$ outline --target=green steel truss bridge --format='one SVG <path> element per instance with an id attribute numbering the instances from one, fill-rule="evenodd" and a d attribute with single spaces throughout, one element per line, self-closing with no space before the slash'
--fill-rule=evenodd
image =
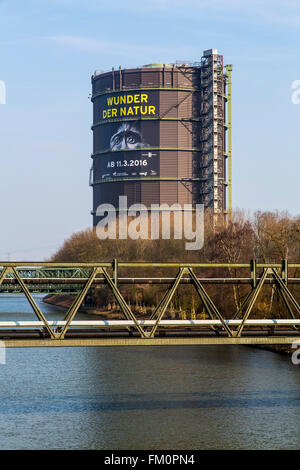
<path id="1" fill-rule="evenodd" d="M 215 263 L 144 263 L 120 262 L 113 260 L 112 262 L 92 263 L 4 262 L 0 262 L 0 334 L 1 346 L 12 347 L 57 346 L 117 346 L 229 344 L 290 344 L 300 339 L 300 306 L 295 295 L 293 286 L 300 284 L 300 279 L 295 275 L 300 264 L 292 264 L 285 260 L 278 264 L 260 264 L 252 260 L 249 264 Z M 89 290 L 101 285 L 105 285 L 110 289 L 124 319 L 99 319 L 95 314 L 95 320 L 76 320 L 76 315 Z M 178 288 L 182 284 L 192 284 L 201 301 L 205 315 L 205 319 L 166 319 L 166 313 Z M 147 319 L 139 319 L 122 293 L 125 285 L 138 285 L 159 284 L 165 286 L 164 292 Z M 220 289 L 225 285 L 247 285 L 248 292 L 237 311 L 233 311 L 229 318 L 217 308 L 207 289 L 208 285 L 220 285 Z M 13 318 L 1 320 L 1 297 L 11 294 L 24 294 L 37 318 L 32 321 L 19 321 Z M 35 294 L 50 294 L 70 294 L 74 296 L 72 303 L 60 320 L 48 320 L 36 302 Z M 253 313 L 259 294 L 269 285 L 277 291 L 285 308 L 285 314 L 279 318 L 272 318 L 271 314 L 253 318 Z M 224 275 L 206 277 L 202 274 L 215 271 Z M 244 272 L 244 276 L 230 277 L 228 273 L 237 272 Z M 159 278 L 154 276 L 155 271 L 167 274 Z M 126 277 L 119 276 L 122 271 L 131 274 Z M 294 276 L 289 278 L 289 270 L 294 272 Z"/>

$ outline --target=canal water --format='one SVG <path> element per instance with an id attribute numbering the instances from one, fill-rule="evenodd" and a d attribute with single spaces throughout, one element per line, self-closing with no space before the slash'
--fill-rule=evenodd
<path id="1" fill-rule="evenodd" d="M 175 346 L 171 347 L 75 348 L 41 348 L 9 349 L 6 353 L 6 365 L 0 365 L 0 449 L 246 449 L 300 449 L 300 366 L 293 366 L 289 358 L 275 353 L 241 346 Z M 25 299 L 20 296 L 0 296 L 0 319 L 34 319 L 33 315 Z M 48 319 L 62 318 L 63 310 L 44 304 L 39 297 L 38 302 Z"/>

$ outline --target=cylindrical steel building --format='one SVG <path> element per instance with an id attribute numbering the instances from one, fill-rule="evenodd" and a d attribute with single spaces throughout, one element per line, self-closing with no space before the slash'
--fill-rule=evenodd
<path id="1" fill-rule="evenodd" d="M 104 73 L 95 73 L 92 78 L 93 124 L 93 162 L 90 183 L 93 187 L 93 204 L 94 226 L 98 220 L 96 213 L 97 207 L 103 203 L 111 203 L 117 208 L 120 194 L 128 197 L 128 204 L 141 203 L 150 208 L 151 204 L 188 204 L 203 203 L 208 207 L 212 207 L 216 213 L 225 213 L 225 89 L 225 76 L 220 71 L 221 57 L 211 49 L 199 64 L 153 64 L 135 69 L 119 69 Z M 222 77 L 219 86 L 217 77 Z"/>

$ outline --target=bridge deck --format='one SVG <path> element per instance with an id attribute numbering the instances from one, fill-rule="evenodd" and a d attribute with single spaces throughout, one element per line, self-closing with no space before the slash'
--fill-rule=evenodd
<path id="1" fill-rule="evenodd" d="M 175 345 L 200 345 L 235 344 L 239 345 L 264 344 L 290 344 L 300 340 L 300 331 L 296 325 L 300 325 L 300 321 L 282 320 L 248 320 L 242 337 L 228 337 L 226 332 L 222 328 L 221 322 L 217 320 L 184 320 L 162 320 L 153 338 L 141 338 L 138 332 L 132 329 L 134 322 L 130 321 L 73 321 L 63 339 L 47 339 L 43 330 L 43 322 L 36 321 L 0 322 L 0 339 L 7 347 L 66 346 L 136 346 Z M 62 328 L 67 322 L 64 321 L 49 321 L 49 326 Z M 138 322 L 145 327 L 154 325 L 155 321 L 147 320 Z M 228 325 L 240 325 L 242 320 L 227 320 Z"/>
<path id="2" fill-rule="evenodd" d="M 35 338 L 7 338 L 3 340 L 1 345 L 8 348 L 39 347 L 75 347 L 79 346 L 84 347 L 96 346 L 100 347 L 143 346 L 177 346 L 200 345 L 279 345 L 289 345 L 295 342 L 300 342 L 300 336 L 245 336 L 236 338 L 223 336 L 219 337 L 213 336 L 169 337 L 141 338 L 111 336 L 107 337 L 86 337 L 74 338 L 68 336 L 63 339 Z"/>

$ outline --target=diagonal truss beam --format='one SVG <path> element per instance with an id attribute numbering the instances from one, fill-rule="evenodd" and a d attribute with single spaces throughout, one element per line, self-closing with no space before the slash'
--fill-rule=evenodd
<path id="1" fill-rule="evenodd" d="M 169 286 L 161 299 L 158 304 L 155 308 L 149 319 L 152 320 L 156 317 L 158 312 L 165 301 L 167 297 L 171 287 Z"/>
<path id="2" fill-rule="evenodd" d="M 160 311 L 160 312 L 157 317 L 156 321 L 150 332 L 149 332 L 147 336 L 151 338 L 153 338 L 160 322 L 163 317 L 168 306 L 173 297 L 176 290 L 181 280 L 183 275 L 186 270 L 186 268 L 180 268 L 176 277 L 172 284 L 164 296 L 162 300 L 159 305 Z"/>
<path id="3" fill-rule="evenodd" d="M 36 303 L 27 287 L 14 266 L 13 268 L 12 266 L 11 270 L 25 295 L 27 299 L 35 313 L 38 319 L 43 322 L 44 326 L 50 337 L 50 338 L 55 339 L 56 335 L 48 323 L 46 319 Z"/>
<path id="4" fill-rule="evenodd" d="M 292 304 L 296 310 L 299 315 L 300 315 L 300 307 L 296 300 L 290 291 L 287 287 L 285 282 L 283 280 L 278 274 L 275 268 L 272 268 L 272 274 L 274 278 L 277 282 L 279 287 L 279 292 L 280 292 L 285 295 L 284 296 L 286 300 L 289 299 L 289 300 Z M 292 316 L 292 318 L 296 318 L 295 317 L 289 306 L 288 308 L 289 312 Z"/>
<path id="5" fill-rule="evenodd" d="M 253 308 L 255 302 L 261 290 L 264 283 L 269 272 L 269 268 L 265 268 L 257 286 L 253 289 L 251 299 L 246 310 L 241 323 L 234 335 L 235 336 L 240 337 L 246 322 Z"/>
<path id="6" fill-rule="evenodd" d="M 211 320 L 215 319 L 214 318 L 214 315 L 208 300 L 205 295 L 202 294 L 202 292 L 194 282 L 193 283 L 195 288 L 202 302 L 207 313 Z M 210 326 L 210 330 L 215 331 L 217 334 L 219 329 L 214 326 Z M 197 276 L 195 274 L 196 279 L 198 280 Z M 191 277 L 190 271 L 189 273 L 190 277 Z M 207 295 L 207 296 L 209 295 L 205 292 Z"/>
<path id="7" fill-rule="evenodd" d="M 3 282 L 3 281 L 8 273 L 12 272 L 11 268 L 7 267 L 3 268 L 3 269 L 0 276 L 0 286 Z"/>
<path id="8" fill-rule="evenodd" d="M 188 268 L 188 271 L 192 280 L 193 281 L 200 298 L 207 305 L 208 311 L 210 311 L 215 314 L 217 318 L 221 321 L 223 327 L 227 332 L 229 336 L 233 336 L 233 333 L 226 323 L 226 322 L 221 314 L 207 293 L 202 285 L 199 281 L 192 269 L 193 268 Z"/>
<path id="9" fill-rule="evenodd" d="M 57 332 L 58 338 L 62 340 L 65 336 L 65 335 L 69 328 L 70 324 L 74 318 L 84 299 L 94 280 L 100 270 L 100 268 L 94 268 L 91 274 L 80 293 L 77 295 L 73 303 L 67 312 L 67 313 L 64 319 L 66 323 L 61 332 Z"/>
<path id="10" fill-rule="evenodd" d="M 200 289 L 198 285 L 197 286 L 194 281 L 194 284 L 194 285 L 199 296 L 204 305 L 205 308 L 209 316 L 213 321 L 214 317 L 214 313 L 208 300 L 208 294 L 203 292 L 204 290 L 203 286 L 201 284 L 202 289 Z M 200 283 L 197 278 L 198 283 L 200 284 Z M 193 281 L 193 278 L 192 279 Z"/>
<path id="11" fill-rule="evenodd" d="M 243 310 L 247 303 L 253 293 L 254 289 L 251 289 L 248 293 L 246 297 L 237 311 L 234 315 L 232 319 L 234 319 L 233 320 L 238 318 L 240 314 Z"/>
<path id="12" fill-rule="evenodd" d="M 115 284 L 114 282 L 108 274 L 105 268 L 101 268 L 104 277 L 112 291 L 115 297 L 118 302 L 123 313 L 126 318 L 126 319 L 131 320 L 133 321 L 136 328 L 139 332 L 142 338 L 148 337 L 147 336 L 145 332 L 138 322 L 135 316 L 132 312 L 121 293 L 118 288 Z"/>
<path id="13" fill-rule="evenodd" d="M 282 291 L 281 287 L 278 283 L 276 278 L 275 278 L 273 274 L 273 276 L 276 281 L 276 285 L 278 293 L 279 293 L 282 300 L 288 311 L 290 316 L 292 319 L 296 319 L 296 317 L 294 314 L 293 310 L 292 310 L 287 297 L 284 291 Z"/>
<path id="14" fill-rule="evenodd" d="M 149 319 L 152 320 L 157 316 L 157 314 L 166 301 L 168 297 L 174 283 L 175 281 L 176 283 L 176 278 L 172 281 L 174 282 L 170 284 L 163 296 L 160 300 L 158 304 L 155 308 Z"/>

